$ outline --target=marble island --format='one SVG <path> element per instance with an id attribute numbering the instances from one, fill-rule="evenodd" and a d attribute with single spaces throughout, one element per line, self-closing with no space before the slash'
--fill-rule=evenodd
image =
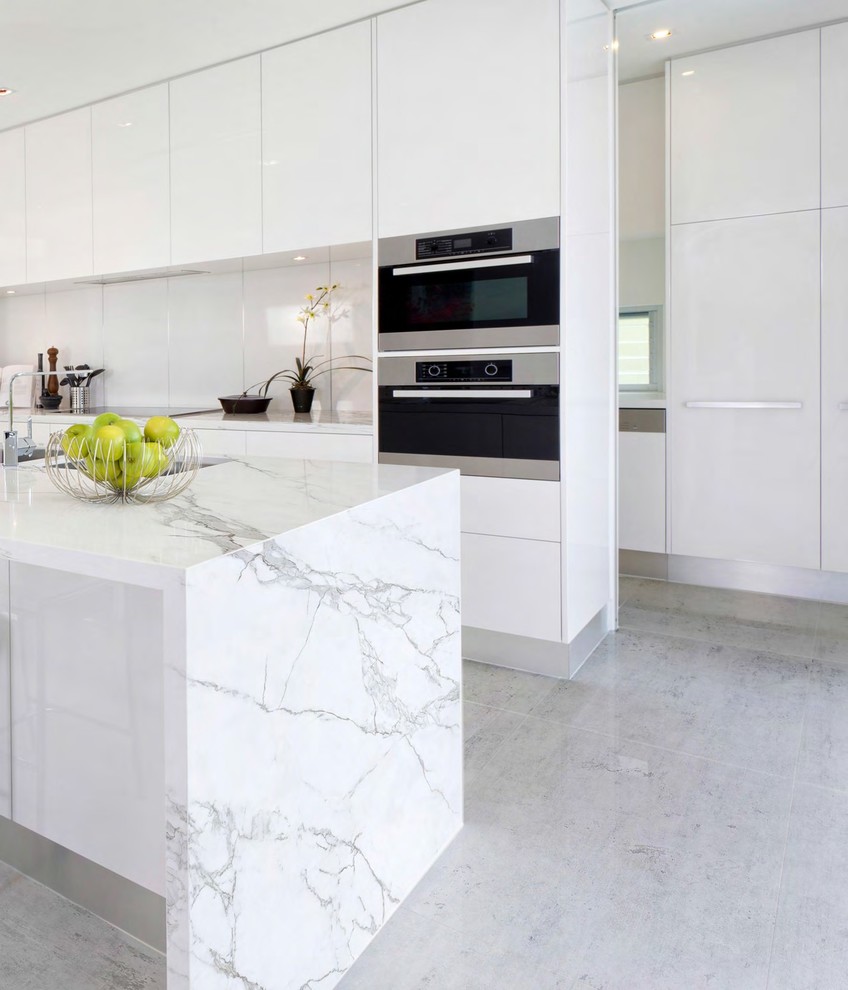
<path id="1" fill-rule="evenodd" d="M 169 502 L 148 506 L 88 505 L 56 493 L 39 466 L 4 470 L 0 506 L 0 553 L 4 557 L 11 649 L 0 661 L 0 817 L 99 865 L 162 901 L 169 990 L 248 987 L 267 990 L 333 987 L 462 824 L 458 473 L 416 468 L 241 458 L 202 469 L 189 491 Z"/>

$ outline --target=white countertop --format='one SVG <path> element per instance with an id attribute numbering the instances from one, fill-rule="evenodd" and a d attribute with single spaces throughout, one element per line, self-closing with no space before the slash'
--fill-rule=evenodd
<path id="1" fill-rule="evenodd" d="M 290 410 L 271 410 L 262 414 L 225 414 L 220 410 L 177 417 L 180 425 L 194 429 L 213 429 L 274 432 L 301 432 L 373 435 L 373 421 L 370 413 L 353 412 L 314 411 L 309 414 L 295 414 Z M 20 430 L 27 417 L 32 416 L 34 422 L 55 424 L 58 429 L 77 422 L 92 422 L 94 415 L 73 414 L 66 410 L 51 412 L 42 409 L 20 410 L 15 408 L 15 426 Z"/>
<path id="2" fill-rule="evenodd" d="M 13 559 L 155 585 L 190 567 L 264 541 L 447 473 L 441 470 L 401 466 L 257 458 L 239 458 L 201 469 L 188 490 L 170 501 L 148 504 L 89 504 L 55 490 L 43 468 L 34 464 L 0 470 L 0 554 Z"/>

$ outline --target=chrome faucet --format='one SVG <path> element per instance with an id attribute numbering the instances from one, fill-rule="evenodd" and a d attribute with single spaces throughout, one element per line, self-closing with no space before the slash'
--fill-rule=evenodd
<path id="1" fill-rule="evenodd" d="M 14 428 L 13 387 L 15 380 L 20 377 L 43 377 L 44 371 L 15 372 L 9 379 L 9 428 L 4 434 L 3 457 L 3 467 L 17 467 L 21 457 L 26 458 L 30 457 L 36 449 L 32 436 L 32 417 L 27 417 L 27 435 L 20 438 Z"/>

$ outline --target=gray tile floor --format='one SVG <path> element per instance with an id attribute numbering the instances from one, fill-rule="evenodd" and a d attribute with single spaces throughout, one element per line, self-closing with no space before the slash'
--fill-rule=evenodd
<path id="1" fill-rule="evenodd" d="M 472 663 L 466 665 L 466 827 L 339 985 L 339 990 L 788 990 L 848 989 L 848 608 L 624 578 L 619 633 L 607 639 L 574 680 L 567 683 Z M 162 961 L 140 952 L 101 923 L 34 884 L 0 867 L 0 988 L 20 990 L 161 990 Z"/>

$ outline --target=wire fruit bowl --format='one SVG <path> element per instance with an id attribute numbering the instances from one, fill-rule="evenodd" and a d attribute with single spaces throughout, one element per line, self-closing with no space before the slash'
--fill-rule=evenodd
<path id="1" fill-rule="evenodd" d="M 87 456 L 73 456 L 74 443 L 70 442 L 71 452 L 66 452 L 62 445 L 64 431 L 51 434 L 46 446 L 44 459 L 46 474 L 55 487 L 74 498 L 91 503 L 145 503 L 165 501 L 183 492 L 193 481 L 202 463 L 202 448 L 196 433 L 189 429 L 182 429 L 171 447 L 158 446 L 159 463 L 151 477 L 142 475 L 137 467 L 128 475 L 121 470 L 125 463 L 123 452 L 113 458 L 111 449 L 105 449 L 99 440 L 90 448 Z"/>

